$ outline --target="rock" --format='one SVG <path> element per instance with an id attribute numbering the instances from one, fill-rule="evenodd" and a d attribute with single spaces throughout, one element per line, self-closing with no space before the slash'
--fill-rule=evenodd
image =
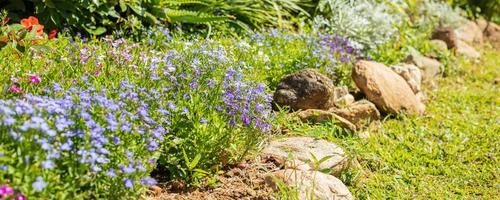
<path id="1" fill-rule="evenodd" d="M 353 95 L 349 94 L 346 95 L 340 98 L 335 100 L 335 105 L 338 107 L 345 107 L 355 102 L 355 99 Z"/>
<path id="2" fill-rule="evenodd" d="M 380 114 L 375 105 L 367 100 L 362 100 L 357 102 L 356 102 L 345 108 L 341 109 L 332 108 L 330 111 L 344 118 L 352 123 L 356 126 L 357 130 L 361 130 L 369 126 L 372 122 L 380 120 Z"/>
<path id="3" fill-rule="evenodd" d="M 442 40 L 441 40 L 434 39 L 429 41 L 430 45 L 434 47 L 435 49 L 443 52 L 448 51 L 447 44 Z"/>
<path id="4" fill-rule="evenodd" d="M 459 55 L 461 55 L 471 59 L 479 59 L 481 54 L 472 47 L 470 46 L 466 43 L 460 40 L 458 40 L 456 50 L 455 52 Z"/>
<path id="5" fill-rule="evenodd" d="M 372 102 L 382 111 L 389 114 L 401 114 L 403 113 L 413 115 L 423 114 L 425 110 L 425 106 L 420 102 L 404 79 L 394 72 L 391 69 L 380 63 L 369 61 L 358 61 L 353 69 L 352 77 L 358 88 L 366 95 L 368 100 Z"/>
<path id="6" fill-rule="evenodd" d="M 426 97 L 424 93 L 423 92 L 419 92 L 415 94 L 421 103 L 422 102 L 426 102 Z"/>
<path id="7" fill-rule="evenodd" d="M 152 195 L 156 196 L 160 196 L 162 192 L 162 188 L 158 187 L 160 186 L 154 185 L 149 187 L 149 191 Z"/>
<path id="8" fill-rule="evenodd" d="M 328 156 L 333 156 L 319 164 L 319 169 L 331 169 L 332 174 L 338 174 L 347 166 L 347 159 L 343 149 L 331 142 L 325 140 L 308 137 L 289 137 L 287 138 L 277 139 L 273 140 L 263 149 L 262 154 L 264 157 L 269 156 L 277 157 L 278 159 L 282 159 L 288 162 L 296 162 L 298 167 L 303 163 L 307 164 L 311 168 L 315 168 L 311 154 L 315 156 L 319 160 Z"/>
<path id="9" fill-rule="evenodd" d="M 490 42 L 494 48 L 499 49 L 500 49 L 500 26 L 492 22 L 489 22 L 483 19 L 477 20 L 478 27 L 483 31 L 483 33 L 484 40 L 486 40 Z"/>
<path id="10" fill-rule="evenodd" d="M 349 95 L 349 91 L 347 87 L 345 86 L 341 86 L 339 87 L 335 87 L 334 90 L 334 98 L 337 99 L 338 99 L 344 96 Z"/>
<path id="11" fill-rule="evenodd" d="M 432 80 L 433 78 L 439 74 L 442 67 L 442 64 L 438 61 L 434 59 L 419 55 L 409 55 L 405 60 L 404 62 L 409 64 L 413 64 L 417 66 L 422 72 L 422 81 Z"/>
<path id="12" fill-rule="evenodd" d="M 421 91 L 422 76 L 421 72 L 419 68 L 413 64 L 409 64 L 401 63 L 400 64 L 392 66 L 391 67 L 392 70 L 402 77 L 403 77 L 415 94 Z"/>
<path id="13" fill-rule="evenodd" d="M 281 79 L 273 98 L 275 103 L 281 106 L 290 106 L 290 108 L 294 110 L 307 109 L 328 109 L 333 106 L 334 87 L 332 81 L 324 75 L 312 69 L 307 69 L 286 76 Z"/>
<path id="14" fill-rule="evenodd" d="M 343 107 L 353 103 L 355 101 L 353 96 L 349 93 L 348 88 L 345 86 L 341 86 L 343 87 L 335 87 L 334 90 L 334 105 L 337 107 Z"/>
<path id="15" fill-rule="evenodd" d="M 313 109 L 307 109 L 309 110 L 300 111 L 296 114 L 300 119 L 302 122 L 306 122 L 319 123 L 332 121 L 332 119 L 335 119 L 337 125 L 341 126 L 343 128 L 347 129 L 351 131 L 355 131 L 356 130 L 356 126 L 354 125 L 349 121 L 331 112 L 323 110 Z"/>
<path id="16" fill-rule="evenodd" d="M 476 23 L 472 21 L 468 21 L 468 22 L 464 24 L 455 30 L 456 35 L 458 39 L 463 41 L 471 45 L 475 44 L 479 45 L 483 43 L 483 33 L 481 29 Z"/>
<path id="17" fill-rule="evenodd" d="M 285 168 L 288 169 L 302 170 L 306 171 L 313 170 L 313 168 L 308 164 L 300 160 L 296 159 L 292 160 L 289 160 L 285 161 Z"/>
<path id="18" fill-rule="evenodd" d="M 281 170 L 274 173 L 274 176 L 282 181 L 289 186 L 297 189 L 298 195 L 298 199 L 305 200 L 310 200 L 314 199 L 323 200 L 353 200 L 354 198 L 346 186 L 340 180 L 333 176 L 316 171 L 308 171 L 285 169 L 286 170 Z"/>
<path id="19" fill-rule="evenodd" d="M 447 44 L 447 48 L 450 49 L 455 48 L 457 44 L 457 37 L 455 32 L 452 28 L 446 27 L 440 27 L 436 29 L 432 35 L 432 39 L 442 40 L 443 41 Z"/>

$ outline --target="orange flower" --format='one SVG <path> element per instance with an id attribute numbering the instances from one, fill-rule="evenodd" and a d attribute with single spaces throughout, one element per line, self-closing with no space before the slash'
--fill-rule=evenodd
<path id="1" fill-rule="evenodd" d="M 31 16 L 27 18 L 21 20 L 21 23 L 26 29 L 31 30 L 33 25 L 39 25 L 39 22 L 37 18 L 33 16 Z"/>
<path id="2" fill-rule="evenodd" d="M 34 27 L 36 30 L 36 34 L 38 35 L 42 35 L 43 33 L 44 26 L 39 24 L 39 22 L 37 18 L 33 16 L 31 16 L 27 18 L 21 20 L 21 24 L 28 30 L 31 31 Z"/>

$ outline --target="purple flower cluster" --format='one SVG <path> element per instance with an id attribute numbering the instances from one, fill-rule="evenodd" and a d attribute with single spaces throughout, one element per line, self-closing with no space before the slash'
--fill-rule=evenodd
<path id="1" fill-rule="evenodd" d="M 320 40 L 319 45 L 328 49 L 331 54 L 335 56 L 338 60 L 339 61 L 343 63 L 348 63 L 355 62 L 361 59 L 365 58 L 365 56 L 363 52 L 359 49 L 350 44 L 350 42 L 346 39 L 348 38 L 342 38 L 338 36 L 328 35 L 322 35 Z"/>
<path id="2" fill-rule="evenodd" d="M 284 60 L 289 59 L 290 55 L 287 51 L 280 51 L 280 49 L 293 49 L 297 47 L 288 45 L 302 45 L 303 48 L 295 50 L 294 54 L 300 58 L 299 60 L 294 60 L 293 65 L 294 69 L 290 69 L 290 65 L 284 65 L 284 63 L 280 63 L 276 66 L 280 66 L 285 71 L 294 71 L 306 68 L 322 68 L 331 75 L 335 77 L 335 71 L 338 66 L 349 66 L 351 65 L 360 59 L 365 59 L 366 57 L 362 51 L 353 45 L 345 38 L 334 35 L 310 34 L 299 34 L 288 32 L 279 31 L 272 29 L 270 30 L 254 34 L 250 39 L 250 47 L 255 46 L 259 47 L 257 51 L 258 55 L 264 52 L 268 52 L 268 54 L 276 58 L 281 56 Z M 243 51 L 249 51 L 252 49 L 241 45 L 236 46 Z M 269 66 L 271 64 L 267 63 L 265 64 Z"/>
<path id="3" fill-rule="evenodd" d="M 159 99 L 146 90 L 124 81 L 119 87 L 108 89 L 104 88 L 98 89 L 90 86 L 86 89 L 72 88 L 61 94 L 59 85 L 55 84 L 52 90 L 52 96 L 36 96 L 27 94 L 24 99 L 0 100 L 0 129 L 10 134 L 10 140 L 5 142 L 13 148 L 21 148 L 29 142 L 38 145 L 39 151 L 34 155 L 26 155 L 28 160 L 35 159 L 39 160 L 41 171 L 50 171 L 56 168 L 66 168 L 68 164 L 82 166 L 87 173 L 110 178 L 124 177 L 129 179 L 137 178 L 138 183 L 150 184 L 155 182 L 148 176 L 150 170 L 154 167 L 150 161 L 155 159 L 154 154 L 158 152 L 160 148 L 159 144 L 163 141 L 168 130 L 167 125 L 163 121 L 167 121 L 168 115 L 154 117 L 156 107 L 149 105 Z M 37 190 L 42 190 L 46 185 L 40 177 L 32 185 Z M 122 97 L 117 100 L 108 97 L 113 93 Z M 26 162 L 25 165 L 30 165 L 34 162 Z M 130 147 L 134 152 L 127 151 Z"/>
<path id="4" fill-rule="evenodd" d="M 244 125 L 252 127 L 260 130 L 263 132 L 267 132 L 271 130 L 271 125 L 269 121 L 271 115 L 270 108 L 272 99 L 270 95 L 266 93 L 264 84 L 259 84 L 255 85 L 252 81 L 244 81 L 242 73 L 230 68 L 225 75 L 223 83 L 223 97 L 224 107 L 231 120 L 231 125 L 235 126 L 239 121 Z"/>

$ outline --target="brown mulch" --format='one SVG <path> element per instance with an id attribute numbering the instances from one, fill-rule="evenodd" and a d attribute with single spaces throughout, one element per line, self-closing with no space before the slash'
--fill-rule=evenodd
<path id="1" fill-rule="evenodd" d="M 146 199 L 151 200 L 232 200 L 236 199 L 251 200 L 269 200 L 276 199 L 276 191 L 273 186 L 271 172 L 281 169 L 279 162 L 271 158 L 267 158 L 260 160 L 258 159 L 239 164 L 226 167 L 223 174 L 216 176 L 217 182 L 214 186 L 204 182 L 201 186 L 195 187 L 186 187 L 184 183 L 172 181 L 162 184 L 160 184 L 156 187 L 152 188 L 149 195 Z"/>

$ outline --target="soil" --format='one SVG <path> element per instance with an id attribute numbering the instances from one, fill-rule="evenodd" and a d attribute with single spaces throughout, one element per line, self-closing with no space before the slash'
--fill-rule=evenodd
<path id="1" fill-rule="evenodd" d="M 276 199 L 276 191 L 273 186 L 271 173 L 280 169 L 281 163 L 273 158 L 267 158 L 261 159 L 257 158 L 256 160 L 249 161 L 235 165 L 227 166 L 223 174 L 216 176 L 217 182 L 214 186 L 203 182 L 201 186 L 193 187 L 186 187 L 184 183 L 177 181 L 170 181 L 152 188 L 149 195 L 146 199 L 151 200 L 232 200 L 236 199 L 249 200 L 269 200 Z"/>

